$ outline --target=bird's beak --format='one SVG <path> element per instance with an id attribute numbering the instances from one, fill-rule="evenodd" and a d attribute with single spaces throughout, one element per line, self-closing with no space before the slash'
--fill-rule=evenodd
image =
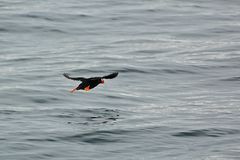
<path id="1" fill-rule="evenodd" d="M 104 80 L 102 79 L 101 78 L 101 83 L 104 84 Z"/>

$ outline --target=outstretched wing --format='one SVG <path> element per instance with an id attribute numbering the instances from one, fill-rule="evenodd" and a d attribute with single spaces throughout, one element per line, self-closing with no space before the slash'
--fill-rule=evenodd
<path id="1" fill-rule="evenodd" d="M 102 77 L 100 78 L 107 79 L 112 79 L 118 76 L 118 72 L 116 72 Z"/>
<path id="2" fill-rule="evenodd" d="M 70 77 L 69 74 L 65 73 L 64 72 L 63 76 L 69 79 L 79 81 L 85 81 L 86 79 L 87 78 L 81 77 Z"/>

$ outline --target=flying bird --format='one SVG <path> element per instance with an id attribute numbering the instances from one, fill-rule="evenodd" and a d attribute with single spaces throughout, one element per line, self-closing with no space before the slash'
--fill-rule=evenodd
<path id="1" fill-rule="evenodd" d="M 80 83 L 77 87 L 72 89 L 70 92 L 72 93 L 76 91 L 77 90 L 83 90 L 88 91 L 100 84 L 104 84 L 104 79 L 112 79 L 118 76 L 118 72 L 117 72 L 101 77 L 93 77 L 89 78 L 79 77 L 70 77 L 70 75 L 66 73 L 63 74 L 63 76 L 69 79 L 77 81 L 81 81 L 83 83 Z"/>

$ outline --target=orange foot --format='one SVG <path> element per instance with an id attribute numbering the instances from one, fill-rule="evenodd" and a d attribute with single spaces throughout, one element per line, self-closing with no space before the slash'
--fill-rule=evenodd
<path id="1" fill-rule="evenodd" d="M 85 91 L 89 91 L 90 90 L 90 86 L 88 86 L 84 88 Z"/>
<path id="2" fill-rule="evenodd" d="M 75 88 L 70 91 L 72 93 L 73 93 L 78 89 Z"/>

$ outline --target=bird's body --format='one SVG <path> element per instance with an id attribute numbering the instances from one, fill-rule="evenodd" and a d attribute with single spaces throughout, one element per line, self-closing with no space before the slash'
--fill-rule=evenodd
<path id="1" fill-rule="evenodd" d="M 75 88 L 70 91 L 72 93 L 77 90 L 83 90 L 88 91 L 100 84 L 103 84 L 104 82 L 103 78 L 104 79 L 111 79 L 117 77 L 118 73 L 116 72 L 114 73 L 113 73 L 109 75 L 101 77 L 93 77 L 89 78 L 79 77 L 71 77 L 67 74 L 66 73 L 62 74 L 65 75 L 63 76 L 69 79 L 78 81 L 82 81 L 82 83 L 81 83 Z"/>

